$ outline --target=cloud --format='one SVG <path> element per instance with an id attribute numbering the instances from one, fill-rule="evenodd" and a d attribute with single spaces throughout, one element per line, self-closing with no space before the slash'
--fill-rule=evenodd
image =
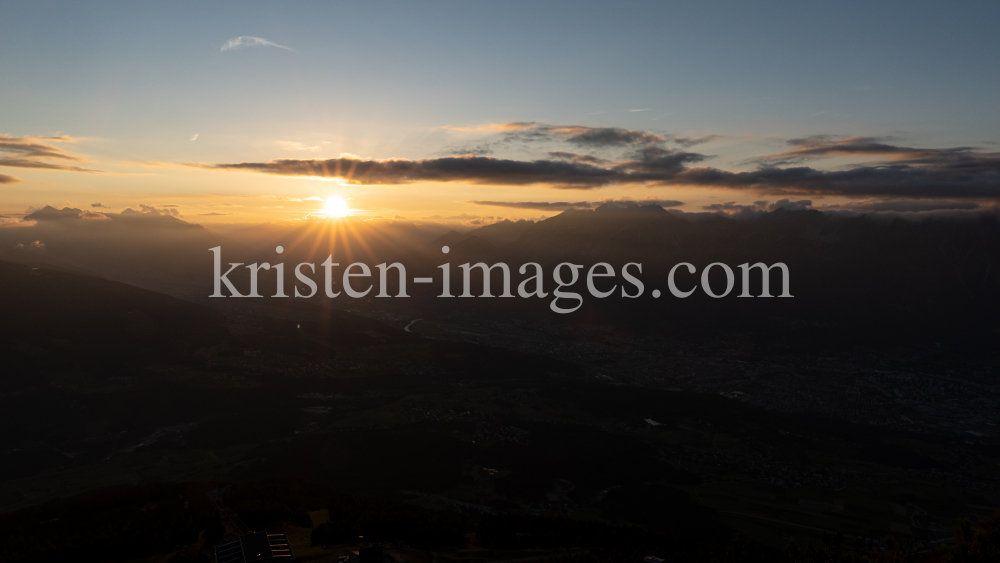
<path id="1" fill-rule="evenodd" d="M 508 185 L 544 184 L 559 188 L 587 189 L 618 183 L 624 184 L 663 181 L 667 171 L 679 171 L 685 164 L 704 160 L 705 156 L 680 150 L 649 145 L 634 152 L 629 161 L 613 162 L 591 156 L 557 152 L 558 160 L 523 161 L 468 155 L 414 161 L 402 159 L 372 160 L 343 155 L 339 158 L 306 160 L 284 159 L 261 162 L 249 162 L 225 164 L 187 164 L 199 168 L 235 171 L 248 171 L 275 175 L 341 178 L 352 184 L 406 184 L 416 182 L 465 182 L 477 184 Z M 568 138 L 578 138 L 595 130 L 563 132 Z M 581 141 L 620 143 L 622 139 L 607 141 L 599 136 L 594 140 Z M 624 130 L 604 129 L 614 136 Z"/>
<path id="2" fill-rule="evenodd" d="M 618 128 L 579 128 L 557 127 L 550 130 L 558 137 L 565 138 L 568 142 L 582 146 L 603 147 L 620 147 L 634 145 L 658 144 L 666 141 L 663 137 L 649 132 L 638 130 L 629 130 Z"/>
<path id="3" fill-rule="evenodd" d="M 703 155 L 671 148 L 665 148 L 654 146 L 646 146 L 633 153 L 630 160 L 616 164 L 615 168 L 619 170 L 634 174 L 640 172 L 646 173 L 650 179 L 654 181 L 659 178 L 658 174 L 668 174 L 672 172 L 681 173 L 686 165 L 700 162 L 710 157 Z"/>
<path id="4" fill-rule="evenodd" d="M 351 184 L 407 184 L 419 182 L 460 182 L 490 185 L 543 185 L 554 188 L 591 189 L 614 185 L 636 185 L 723 189 L 774 195 L 837 195 L 855 198 L 926 198 L 945 199 L 1000 198 L 1000 153 L 980 152 L 968 147 L 937 149 L 918 149 L 897 146 L 866 137 L 815 137 L 790 141 L 791 150 L 757 158 L 757 170 L 736 172 L 700 165 L 712 156 L 669 147 L 657 141 L 645 144 L 654 134 L 610 128 L 542 127 L 535 124 L 524 124 L 516 135 L 533 135 L 598 146 L 616 146 L 625 149 L 618 160 L 564 151 L 549 152 L 547 159 L 529 160 L 502 159 L 471 154 L 420 160 L 393 159 L 377 160 L 344 155 L 339 158 L 306 160 L 284 159 L 261 162 L 186 165 L 213 170 L 242 171 L 288 176 L 340 178 Z M 779 164 L 842 154 L 877 156 L 882 160 L 839 170 L 823 170 L 802 166 L 783 168 Z"/>
<path id="5" fill-rule="evenodd" d="M 8 175 L 0 174 L 0 184 L 10 184 L 19 183 L 23 181 L 16 177 Z"/>
<path id="6" fill-rule="evenodd" d="M 509 202 L 487 201 L 471 201 L 469 202 L 478 205 L 509 208 L 524 209 L 532 209 L 561 211 L 569 209 L 590 209 L 593 207 L 591 203 L 585 201 L 572 203 L 570 202 Z"/>
<path id="7" fill-rule="evenodd" d="M 547 153 L 552 157 L 563 160 L 579 163 L 598 165 L 604 165 L 612 163 L 612 161 L 605 159 L 592 156 L 592 155 L 573 153 L 562 151 L 552 151 Z"/>
<path id="8" fill-rule="evenodd" d="M 591 127 L 571 125 L 556 126 L 533 122 L 514 122 L 489 124 L 473 128 L 446 127 L 446 129 L 460 131 L 481 131 L 491 133 L 495 136 L 490 140 L 481 140 L 470 145 L 466 145 L 448 150 L 452 155 L 490 155 L 497 149 L 511 148 L 515 146 L 541 142 L 566 142 L 579 146 L 594 148 L 618 148 L 651 144 L 663 144 L 668 140 L 652 132 L 611 127 Z"/>
<path id="9" fill-rule="evenodd" d="M 826 171 L 805 167 L 786 168 L 768 167 L 749 172 L 730 172 L 704 167 L 686 169 L 664 180 L 664 184 L 733 189 L 759 193 L 837 195 L 853 197 L 970 198 L 1000 198 L 1000 154 L 964 154 L 959 158 L 897 163 L 881 163 L 837 171 Z"/>
<path id="10" fill-rule="evenodd" d="M 674 136 L 670 138 L 673 142 L 686 148 L 724 138 L 722 135 L 710 134 L 698 137 L 684 137 Z"/>
<path id="11" fill-rule="evenodd" d="M 617 199 L 609 198 L 595 203 L 595 210 L 599 212 L 621 209 L 637 209 L 641 208 L 654 210 L 666 207 L 675 207 L 683 205 L 683 202 L 668 200 L 663 201 L 654 199 L 641 200 L 623 199 Z"/>
<path id="12" fill-rule="evenodd" d="M 824 135 L 787 140 L 791 148 L 780 153 L 751 158 L 747 162 L 774 166 L 796 164 L 811 160 L 838 157 L 881 157 L 890 161 L 909 161 L 913 162 L 961 158 L 972 153 L 974 149 L 970 147 L 960 147 L 945 149 L 925 149 L 895 146 L 887 143 L 888 139 L 857 136 L 848 137 Z"/>
<path id="13" fill-rule="evenodd" d="M 655 205 L 666 208 L 685 206 L 685 202 L 674 200 L 663 200 L 655 198 L 648 198 L 636 200 L 625 198 L 620 199 L 608 198 L 595 203 L 594 206 L 609 203 L 622 205 L 626 207 Z"/>
<path id="14" fill-rule="evenodd" d="M 22 250 L 33 252 L 44 252 L 46 247 L 44 243 L 40 240 L 36 240 L 28 244 L 20 243 L 13 245 L 15 249 Z"/>
<path id="15" fill-rule="evenodd" d="M 26 158 L 52 158 L 76 161 L 80 161 L 81 159 L 53 145 L 43 143 L 40 141 L 74 142 L 76 141 L 68 136 L 52 137 L 25 136 L 15 137 L 5 134 L 0 136 L 0 151 L 19 155 Z"/>
<path id="16" fill-rule="evenodd" d="M 154 206 L 139 204 L 141 213 L 155 215 L 179 217 L 179 212 L 175 205 L 168 208 L 159 209 Z M 122 212 L 124 214 L 130 211 L 134 213 L 136 212 L 130 208 Z"/>
<path id="17" fill-rule="evenodd" d="M 472 127 L 445 126 L 441 129 L 464 132 L 479 131 L 491 132 L 495 133 L 500 132 L 521 131 L 536 128 L 540 124 L 533 122 L 513 122 L 511 123 L 500 123 L 488 124 Z"/>
<path id="18" fill-rule="evenodd" d="M 894 212 L 907 213 L 948 210 L 974 210 L 982 208 L 979 203 L 968 201 L 911 200 L 883 200 L 879 201 L 871 201 L 853 202 L 831 206 L 825 206 L 823 210 L 847 210 L 861 212 Z"/>
<path id="19" fill-rule="evenodd" d="M 729 202 L 713 204 L 702 206 L 703 209 L 710 211 L 728 211 L 750 209 L 756 209 L 758 205 L 742 205 L 738 204 L 734 201 Z M 766 205 L 767 202 L 758 202 Z"/>
<path id="20" fill-rule="evenodd" d="M 561 140 L 581 146 L 598 147 L 622 147 L 638 145 L 660 144 L 666 141 L 664 137 L 647 131 L 610 127 L 560 126 L 553 126 L 538 124 L 516 124 L 524 127 L 517 129 L 511 136 L 519 139 L 550 140 Z"/>
<path id="21" fill-rule="evenodd" d="M 93 203 L 89 205 L 93 208 L 103 208 L 107 209 L 111 208 L 99 202 L 97 203 Z"/>
<path id="22" fill-rule="evenodd" d="M 462 156 L 420 160 L 362 160 L 347 158 L 320 160 L 274 160 L 266 162 L 248 162 L 229 164 L 191 164 L 197 167 L 217 170 L 246 171 L 287 176 L 309 176 L 341 178 L 352 184 L 406 184 L 416 182 L 465 182 L 477 184 L 512 185 L 547 184 L 558 187 L 591 188 L 614 182 L 621 175 L 611 170 L 585 164 L 545 160 L 521 161 L 472 156 Z"/>
<path id="23" fill-rule="evenodd" d="M 888 215 L 905 214 L 916 216 L 925 216 L 938 212 L 957 212 L 962 213 L 983 210 L 984 206 L 976 202 L 956 200 L 926 200 L 902 199 L 882 200 L 878 199 L 821 206 L 814 206 L 812 200 L 798 200 L 782 199 L 772 203 L 768 201 L 756 201 L 751 204 L 738 204 L 733 201 L 702 206 L 705 210 L 728 214 L 746 218 L 781 209 L 788 210 L 805 210 L 812 209 L 825 212 L 857 214 L 884 214 Z"/>
<path id="24" fill-rule="evenodd" d="M 84 219 L 97 220 L 106 220 L 109 218 L 105 214 L 97 212 L 93 212 L 84 210 L 80 214 L 80 218 Z"/>
<path id="25" fill-rule="evenodd" d="M 229 40 L 221 47 L 220 51 L 224 52 L 229 50 L 246 48 L 247 47 L 274 47 L 290 51 L 292 51 L 291 48 L 277 44 L 262 38 L 250 36 L 241 36 Z"/>
<path id="26" fill-rule="evenodd" d="M 701 207 L 707 211 L 728 212 L 735 212 L 741 214 L 758 213 L 771 211 L 775 211 L 779 209 L 790 210 L 804 210 L 812 208 L 812 200 L 804 200 L 792 201 L 788 199 L 782 199 L 772 203 L 765 201 L 756 201 L 749 205 L 737 204 L 733 201 L 724 203 L 707 205 Z"/>
<path id="27" fill-rule="evenodd" d="M 640 200 L 622 199 L 618 200 L 612 199 L 606 199 L 596 202 L 510 202 L 488 201 L 472 201 L 468 202 L 478 205 L 522 209 L 531 209 L 557 211 L 562 211 L 572 209 L 592 209 L 600 205 L 607 204 L 625 207 L 633 207 L 649 205 L 657 205 L 663 207 L 676 207 L 684 205 L 682 201 L 652 199 Z"/>
<path id="28" fill-rule="evenodd" d="M 18 167 L 23 168 L 57 170 L 90 173 L 100 173 L 103 171 L 82 168 L 74 165 L 61 165 L 27 159 L 23 159 L 0 157 L 0 166 Z"/>
<path id="29" fill-rule="evenodd" d="M 195 133 L 190 139 L 190 141 L 194 141 L 198 139 L 199 135 L 199 133 Z"/>
<path id="30" fill-rule="evenodd" d="M 204 216 L 217 216 L 232 215 L 232 213 L 214 212 L 211 212 L 207 213 L 201 213 L 197 215 Z"/>
<path id="31" fill-rule="evenodd" d="M 812 200 L 804 200 L 792 201 L 788 199 L 781 199 L 767 206 L 768 211 L 774 211 L 778 209 L 793 210 L 801 210 L 810 209 L 812 206 Z"/>
<path id="32" fill-rule="evenodd" d="M 592 127 L 573 125 L 552 125 L 536 122 L 513 122 L 488 124 L 472 128 L 452 127 L 444 127 L 448 130 L 491 133 L 490 137 L 447 148 L 443 153 L 458 156 L 474 155 L 479 156 L 490 155 L 498 150 L 527 149 L 534 143 L 567 143 L 580 147 L 609 150 L 634 148 L 646 146 L 657 146 L 665 149 L 669 143 L 685 147 L 689 147 L 723 138 L 719 135 L 712 134 L 696 137 L 666 136 L 648 131 L 627 129 L 614 127 Z M 562 151 L 553 151 L 556 155 Z"/>
<path id="33" fill-rule="evenodd" d="M 51 160 L 74 162 L 84 162 L 84 159 L 48 142 L 75 142 L 76 139 L 66 136 L 45 137 L 33 136 L 14 137 L 6 134 L 0 136 L 0 166 L 39 169 L 45 169 L 93 173 L 98 173 L 102 171 L 82 168 L 75 165 L 47 162 Z M 4 178 L 14 178 L 9 175 Z"/>

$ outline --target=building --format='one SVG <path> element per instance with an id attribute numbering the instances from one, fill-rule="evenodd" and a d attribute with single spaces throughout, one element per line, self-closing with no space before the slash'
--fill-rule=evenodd
<path id="1" fill-rule="evenodd" d="M 215 555 L 216 563 L 245 563 L 289 561 L 294 561 L 294 555 L 285 533 L 269 534 L 265 532 L 252 532 L 240 536 L 238 541 L 215 546 Z"/>

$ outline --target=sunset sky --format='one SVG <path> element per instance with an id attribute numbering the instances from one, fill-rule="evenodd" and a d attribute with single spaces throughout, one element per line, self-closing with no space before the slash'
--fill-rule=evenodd
<path id="1" fill-rule="evenodd" d="M 1000 42 L 995 39 L 1000 3 L 700 3 L 319 3 L 0 2 L 0 214 L 15 218 L 46 204 L 106 212 L 155 207 L 199 224 L 299 220 L 342 198 L 358 217 L 473 223 L 504 218 L 537 218 L 611 199 L 651 200 L 689 212 L 769 205 L 784 199 L 821 209 L 957 210 L 994 205 L 1000 192 Z"/>

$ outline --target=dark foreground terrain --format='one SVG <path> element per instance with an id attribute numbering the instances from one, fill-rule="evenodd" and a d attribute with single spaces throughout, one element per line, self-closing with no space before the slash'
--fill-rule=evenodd
<path id="1" fill-rule="evenodd" d="M 950 346 L 817 353 L 755 346 L 745 335 L 714 340 L 675 338 L 652 345 L 633 333 L 568 327 L 523 326 L 520 338 L 504 323 L 450 316 L 421 321 L 363 305 L 353 313 L 300 302 L 279 306 L 230 300 L 211 308 L 106 280 L 44 268 L 1 263 L 0 285 L 21 299 L 3 300 L 0 500 L 8 538 L 1 556 L 7 561 L 48 560 L 84 549 L 100 549 L 105 560 L 195 558 L 233 532 L 206 495 L 226 486 L 224 500 L 251 528 L 286 529 L 303 559 L 332 557 L 360 541 L 385 541 L 405 561 L 515 559 L 556 552 L 575 561 L 635 561 L 647 551 L 672 560 L 785 560 L 791 543 L 792 554 L 879 551 L 888 535 L 899 539 L 889 549 L 926 551 L 930 543 L 955 537 L 954 524 L 964 518 L 976 523 L 1000 506 L 996 446 L 996 356 Z"/>

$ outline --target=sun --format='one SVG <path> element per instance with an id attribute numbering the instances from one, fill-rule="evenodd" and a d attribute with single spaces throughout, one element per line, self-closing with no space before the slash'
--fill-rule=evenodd
<path id="1" fill-rule="evenodd" d="M 322 212 L 328 217 L 333 218 L 337 218 L 349 216 L 352 213 L 346 201 L 342 197 L 335 195 L 331 195 L 326 200 Z"/>

